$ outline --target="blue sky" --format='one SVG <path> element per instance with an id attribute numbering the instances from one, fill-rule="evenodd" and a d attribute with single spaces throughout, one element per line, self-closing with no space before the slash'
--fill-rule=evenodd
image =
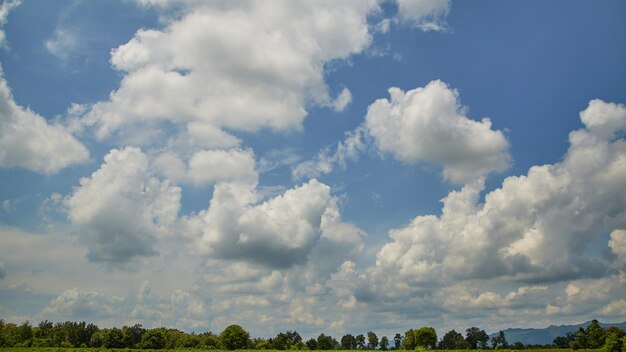
<path id="1" fill-rule="evenodd" d="M 589 320 L 620 321 L 626 316 L 626 111 L 626 5 L 621 1 L 479 2 L 430 0 L 384 1 L 210 2 L 190 0 L 63 1 L 16 0 L 2 2 L 0 118 L 0 316 L 7 321 L 86 320 L 106 326 L 140 323 L 147 327 L 163 325 L 193 331 L 219 331 L 231 323 L 239 323 L 256 336 L 271 336 L 284 329 L 296 329 L 304 335 L 377 332 L 381 336 L 428 324 L 441 332 L 477 325 L 489 331 L 510 327 L 536 327 Z"/>

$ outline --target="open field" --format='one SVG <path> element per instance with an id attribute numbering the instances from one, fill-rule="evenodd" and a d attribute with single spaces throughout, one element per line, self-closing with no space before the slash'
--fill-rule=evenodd
<path id="1" fill-rule="evenodd" d="M 173 350 L 165 349 L 156 350 L 142 349 L 116 349 L 94 348 L 72 348 L 50 347 L 38 347 L 26 348 L 22 347 L 6 348 L 0 347 L 0 351 L 5 352 L 106 352 L 112 351 L 129 352 L 168 352 L 173 351 L 182 352 L 186 351 L 193 352 L 201 351 L 203 349 L 171 349 Z M 530 349 L 527 351 L 538 352 L 571 352 L 571 349 L 556 349 Z M 282 352 L 278 350 L 236 350 L 240 352 L 257 352 L 261 351 L 268 352 Z M 455 351 L 464 352 L 470 351 L 477 352 L 486 352 L 490 351 L 492 352 L 495 350 L 449 350 L 453 352 Z M 582 349 L 577 351 L 594 352 L 600 352 L 600 349 L 592 349 L 584 350 Z M 504 352 L 519 351 L 517 350 L 508 350 L 502 349 L 496 351 L 500 352 Z M 362 352 L 368 350 L 357 350 L 351 351 L 341 350 L 339 351 L 352 352 Z M 213 352 L 232 352 L 225 350 L 209 350 Z M 432 350 L 435 351 L 444 351 L 442 350 Z"/>

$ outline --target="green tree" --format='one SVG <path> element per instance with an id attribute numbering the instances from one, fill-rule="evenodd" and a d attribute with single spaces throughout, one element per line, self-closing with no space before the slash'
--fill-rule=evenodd
<path id="1" fill-rule="evenodd" d="M 356 339 L 357 348 L 360 349 L 365 349 L 365 336 L 362 334 L 358 334 L 360 335 L 357 335 L 355 339 Z"/>
<path id="2" fill-rule="evenodd" d="M 228 350 L 243 349 L 248 346 L 249 337 L 249 333 L 240 326 L 235 324 L 233 324 L 225 328 L 220 335 L 220 342 L 223 348 Z"/>
<path id="3" fill-rule="evenodd" d="M 484 330 L 482 330 L 476 327 L 471 327 L 466 330 L 466 341 L 471 349 L 477 349 L 479 346 L 482 350 L 487 348 L 487 342 L 489 341 L 489 337 Z"/>
<path id="4" fill-rule="evenodd" d="M 166 347 L 166 338 L 165 334 L 164 329 L 148 329 L 142 336 L 142 340 L 141 344 L 143 349 L 162 349 Z"/>
<path id="5" fill-rule="evenodd" d="M 402 344 L 402 349 L 407 350 L 412 350 L 416 347 L 414 335 L 414 331 L 415 330 L 411 329 L 407 331 L 406 330 Z"/>
<path id="6" fill-rule="evenodd" d="M 587 328 L 586 330 L 587 344 L 587 348 L 593 349 L 597 349 L 603 346 L 606 338 L 604 333 L 604 329 L 600 325 L 598 321 L 594 319 Z"/>
<path id="7" fill-rule="evenodd" d="M 496 349 L 497 348 L 508 348 L 508 343 L 504 333 L 501 329 L 498 334 L 491 339 L 492 344 L 492 348 Z"/>
<path id="8" fill-rule="evenodd" d="M 394 348 L 397 350 L 401 348 L 402 340 L 402 336 L 400 333 L 396 333 L 394 337 Z"/>
<path id="9" fill-rule="evenodd" d="M 561 336 L 557 336 L 553 341 L 553 345 L 559 348 L 568 348 L 570 343 L 570 341 L 567 337 Z"/>
<path id="10" fill-rule="evenodd" d="M 373 350 L 377 348 L 379 343 L 379 340 L 377 336 L 374 332 L 371 331 L 367 333 L 368 345 L 367 344 L 368 348 L 369 349 Z"/>
<path id="11" fill-rule="evenodd" d="M 605 340 L 605 343 L 602 348 L 602 352 L 622 352 L 623 344 L 622 340 L 616 335 L 614 334 L 610 334 L 612 335 L 607 336 Z"/>
<path id="12" fill-rule="evenodd" d="M 305 344 L 309 350 L 317 350 L 317 340 L 314 338 L 310 338 L 312 339 L 307 340 Z"/>
<path id="13" fill-rule="evenodd" d="M 462 334 L 454 330 L 450 330 L 443 336 L 441 341 L 439 345 L 441 349 L 450 350 L 461 349 L 461 342 L 465 342 Z"/>
<path id="14" fill-rule="evenodd" d="M 380 348 L 383 352 L 384 351 L 388 350 L 389 342 L 387 336 L 383 336 L 380 341 Z"/>
<path id="15" fill-rule="evenodd" d="M 334 349 L 335 345 L 333 338 L 322 333 L 318 336 L 317 341 L 317 349 L 320 350 L 329 350 Z"/>
<path id="16" fill-rule="evenodd" d="M 345 334 L 341 339 L 341 345 L 342 349 L 347 350 L 354 350 L 357 348 L 357 344 L 356 339 L 353 335 L 349 334 Z"/>
<path id="17" fill-rule="evenodd" d="M 436 348 L 437 340 L 437 335 L 435 329 L 431 327 L 423 327 L 414 331 L 414 339 L 415 345 L 427 348 Z"/>
<path id="18" fill-rule="evenodd" d="M 117 328 L 113 327 L 114 328 L 102 330 L 104 331 L 102 343 L 102 347 L 109 348 L 109 349 L 114 348 L 124 348 L 123 338 L 123 334 L 122 330 Z"/>

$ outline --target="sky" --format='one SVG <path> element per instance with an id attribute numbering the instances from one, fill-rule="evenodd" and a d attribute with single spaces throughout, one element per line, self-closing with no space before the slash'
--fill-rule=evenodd
<path id="1" fill-rule="evenodd" d="M 476 326 L 491 332 L 511 327 L 539 327 L 588 321 L 626 321 L 626 3 L 622 1 L 376 0 L 351 1 L 287 0 L 250 1 L 156 0 L 4 0 L 0 7 L 0 318 L 11 322 L 84 320 L 105 327 L 139 324 L 218 333 L 230 324 L 240 324 L 254 336 L 269 337 L 291 329 L 306 337 L 374 332 L 389 336 L 423 326 L 434 326 L 439 333 Z"/>

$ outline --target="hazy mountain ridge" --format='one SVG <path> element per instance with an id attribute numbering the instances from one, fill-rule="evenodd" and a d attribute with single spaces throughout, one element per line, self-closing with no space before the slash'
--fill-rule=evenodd
<path id="1" fill-rule="evenodd" d="M 555 337 L 564 336 L 569 332 L 576 332 L 581 327 L 585 328 L 592 322 L 587 320 L 587 322 L 575 325 L 551 325 L 543 329 L 531 328 L 511 328 L 503 330 L 508 343 L 512 344 L 519 341 L 525 344 L 552 344 Z M 599 323 L 604 328 L 608 328 L 614 326 L 626 331 L 626 321 L 621 323 Z M 492 337 L 497 335 L 497 331 L 489 336 Z"/>

